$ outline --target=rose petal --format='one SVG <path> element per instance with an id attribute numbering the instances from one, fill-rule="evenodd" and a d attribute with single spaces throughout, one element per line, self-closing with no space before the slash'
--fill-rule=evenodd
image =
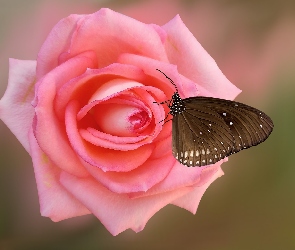
<path id="1" fill-rule="evenodd" d="M 152 195 L 160 193 L 177 189 L 182 187 L 189 186 L 200 186 L 207 182 L 211 177 L 213 175 L 219 170 L 220 166 L 224 161 L 224 159 L 214 164 L 209 166 L 190 168 L 184 166 L 175 160 L 175 163 L 170 172 L 164 180 L 153 187 L 146 192 L 130 193 L 129 196 L 131 198 L 136 198 L 144 196 Z M 171 153 L 167 157 L 175 159 L 174 158 Z"/>
<path id="2" fill-rule="evenodd" d="M 168 158 L 164 155 L 160 158 L 154 159 L 151 156 L 149 159 L 145 159 L 140 166 L 133 170 L 128 172 L 104 172 L 100 169 L 96 167 L 89 165 L 85 165 L 90 174 L 97 180 L 110 190 L 116 193 L 121 193 L 146 192 L 155 185 L 163 180 L 169 173 L 174 164 L 174 159 Z M 122 159 L 122 167 L 128 167 L 128 163 L 123 162 L 126 159 Z M 138 161 L 135 157 L 138 155 L 135 155 L 134 158 Z"/>
<path id="3" fill-rule="evenodd" d="M 93 55 L 90 53 L 84 53 L 68 61 L 57 67 L 49 73 L 38 83 L 38 87 L 36 91 L 36 95 L 38 98 L 35 109 L 36 117 L 36 123 L 34 132 L 40 147 L 53 162 L 55 164 L 64 170 L 81 177 L 89 175 L 79 160 L 76 154 L 69 145 L 68 139 L 64 128 L 64 124 L 57 119 L 53 105 L 57 88 L 65 82 L 74 77 L 81 74 L 88 67 L 93 65 L 93 58 L 86 57 Z M 69 72 L 66 74 L 63 72 Z"/>
<path id="4" fill-rule="evenodd" d="M 143 136 L 129 137 L 125 137 L 115 136 L 108 134 L 102 132 L 88 126 L 87 130 L 81 129 L 79 131 L 81 136 L 86 140 L 97 146 L 103 146 L 106 148 L 125 151 L 135 149 L 144 144 L 143 140 L 149 138 L 149 136 L 147 135 Z"/>
<path id="5" fill-rule="evenodd" d="M 107 82 L 100 86 L 97 90 L 91 97 L 89 101 L 89 103 L 97 100 L 101 100 L 123 91 L 134 87 L 139 87 L 144 86 L 142 83 L 128 79 L 114 79 L 112 80 Z"/>
<path id="6" fill-rule="evenodd" d="M 178 15 L 162 27 L 167 32 L 166 49 L 169 60 L 172 64 L 178 65 L 178 71 L 183 75 L 209 91 L 214 95 L 212 96 L 226 99 L 234 99 L 241 91 L 228 80 L 221 71 L 214 60 L 204 49 L 184 24 Z"/>
<path id="7" fill-rule="evenodd" d="M 35 98 L 32 103 L 35 107 L 38 103 L 38 98 L 45 102 L 52 102 L 51 106 L 53 106 L 55 97 L 59 90 L 68 82 L 72 79 L 82 74 L 90 67 L 95 67 L 97 60 L 93 51 L 87 51 L 80 54 L 63 64 L 57 67 L 36 83 L 35 90 Z M 43 84 L 49 79 L 51 82 Z M 39 86 L 42 86 L 40 90 L 39 92 Z M 65 72 L 69 72 L 66 75 Z M 50 91 L 46 89 L 48 87 Z"/>
<path id="8" fill-rule="evenodd" d="M 158 34 L 160 38 L 162 43 L 164 44 L 167 38 L 167 35 L 164 29 L 158 25 L 154 24 L 150 24 L 151 28 L 152 26 Z"/>
<path id="9" fill-rule="evenodd" d="M 177 86 L 180 93 L 184 98 L 192 96 L 196 96 L 198 93 L 195 82 L 189 81 L 185 81 L 186 85 L 183 84 L 180 77 L 175 65 L 170 64 L 149 58 L 138 55 L 123 53 L 118 59 L 119 62 L 123 64 L 128 64 L 135 65 L 142 68 L 146 74 L 161 80 L 162 81 L 152 83 L 157 87 L 162 90 L 167 96 L 168 100 L 176 90 L 174 86 L 170 82 L 163 74 L 156 70 L 156 68 L 160 70 L 173 80 L 173 81 Z"/>
<path id="10" fill-rule="evenodd" d="M 99 67 L 101 68 L 117 61 L 117 57 L 121 54 L 126 52 L 143 55 L 162 61 L 167 61 L 167 57 L 160 37 L 153 27 L 140 22 L 131 18 L 108 9 L 103 8 L 97 12 L 82 19 L 78 23 L 78 27 L 73 34 L 68 56 L 73 56 L 86 50 L 95 50 L 96 53 L 99 59 Z"/>
<path id="11" fill-rule="evenodd" d="M 172 146 L 172 142 L 171 133 L 169 133 L 167 137 L 165 135 L 162 131 L 160 135 L 162 138 L 159 140 L 155 140 L 156 147 L 155 147 L 151 156 L 151 158 L 156 158 L 154 159 L 160 158 L 165 156 L 166 158 L 169 157 L 167 154 L 171 154 Z"/>
<path id="12" fill-rule="evenodd" d="M 41 79 L 44 75 L 59 65 L 59 55 L 63 52 L 67 51 L 68 46 L 69 47 L 71 35 L 77 27 L 76 25 L 79 20 L 85 16 L 83 15 L 71 15 L 63 19 L 57 23 L 51 31 L 46 40 L 42 46 L 38 54 L 37 65 L 37 80 Z"/>
<path id="13" fill-rule="evenodd" d="M 55 222 L 69 218 L 77 216 L 85 215 L 90 213 L 88 209 L 67 191 L 59 182 L 59 177 L 61 172 L 59 168 L 55 166 L 45 153 L 41 150 L 34 136 L 32 130 L 29 135 L 30 141 L 30 146 L 36 180 L 38 191 L 40 206 L 41 215 L 46 217 L 50 217 Z"/>
<path id="14" fill-rule="evenodd" d="M 192 190 L 190 187 L 182 188 L 175 191 L 161 194 L 150 197 L 146 197 L 132 200 L 126 195 L 121 194 L 119 195 L 110 191 L 97 182 L 89 178 L 79 178 L 63 172 L 60 180 L 62 184 L 69 191 L 97 217 L 110 232 L 111 234 L 116 235 L 130 228 L 136 232 L 141 231 L 145 226 L 148 220 L 159 210 L 174 200 Z"/>
<path id="15" fill-rule="evenodd" d="M 0 117 L 18 139 L 27 151 L 30 152 L 28 136 L 29 131 L 32 125 L 33 118 L 34 114 L 34 109 L 31 104 L 34 97 L 34 89 L 36 73 L 36 61 L 29 61 L 13 59 L 9 59 L 9 77 L 8 86 L 6 91 L 4 95 L 0 101 Z"/>
<path id="16" fill-rule="evenodd" d="M 209 179 L 204 184 L 200 186 L 195 186 L 193 191 L 192 191 L 181 197 L 170 203 L 178 206 L 187 210 L 194 214 L 196 213 L 199 203 L 203 195 L 207 189 L 216 179 L 220 177 L 224 174 L 220 166 L 214 174 L 209 174 L 211 175 Z"/>

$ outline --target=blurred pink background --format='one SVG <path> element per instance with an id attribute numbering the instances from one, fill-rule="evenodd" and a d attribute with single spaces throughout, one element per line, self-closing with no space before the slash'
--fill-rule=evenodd
<path id="1" fill-rule="evenodd" d="M 184 210 L 173 206 L 165 207 L 151 219 L 144 230 L 137 234 L 128 230 L 115 237 L 111 236 L 98 220 L 91 215 L 55 223 L 46 218 L 40 216 L 37 192 L 31 160 L 29 156 L 1 120 L 0 125 L 0 172 L 0 249 L 72 249 L 200 249 L 204 250 L 295 249 L 295 194 L 295 161 L 292 156 L 295 148 L 294 122 L 295 92 L 295 2 L 284 0 L 257 1 L 241 0 L 202 0 L 123 1 L 67 0 L 57 1 L 41 0 L 15 1 L 1 0 L 0 11 L 0 97 L 7 87 L 8 67 L 8 58 L 35 59 L 42 43 L 53 26 L 62 18 L 72 13 L 92 13 L 102 7 L 107 7 L 147 23 L 164 24 L 178 14 L 195 36 L 216 61 L 227 77 L 244 92 L 236 99 L 265 111 L 273 118 L 275 125 L 274 132 L 266 142 L 256 147 L 231 156 L 228 163 L 223 164 L 225 175 L 212 184 L 205 194 L 195 216 Z"/>

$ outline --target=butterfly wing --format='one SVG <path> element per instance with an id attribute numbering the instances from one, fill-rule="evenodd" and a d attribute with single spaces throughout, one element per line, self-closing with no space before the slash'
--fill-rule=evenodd
<path id="1" fill-rule="evenodd" d="M 194 97 L 183 100 L 186 107 L 185 111 L 173 117 L 173 155 L 183 164 L 189 166 L 202 166 L 212 164 L 230 155 L 239 151 L 256 145 L 264 141 L 269 135 L 273 128 L 273 122 L 266 114 L 261 111 L 247 105 L 237 102 L 215 98 L 205 97 Z"/>
<path id="2" fill-rule="evenodd" d="M 200 97 L 195 98 L 191 98 L 185 99 L 186 103 L 187 110 L 194 109 L 194 102 L 202 105 L 217 113 L 224 121 L 230 129 L 232 133 L 234 140 L 234 145 L 232 153 L 235 153 L 241 150 L 257 145 L 262 142 L 266 140 L 272 131 L 274 126 L 271 118 L 267 116 L 264 112 L 242 103 L 221 99 L 216 98 Z"/>

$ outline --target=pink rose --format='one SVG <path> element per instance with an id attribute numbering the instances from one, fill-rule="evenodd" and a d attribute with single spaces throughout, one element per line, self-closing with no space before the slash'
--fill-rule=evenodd
<path id="1" fill-rule="evenodd" d="M 210 166 L 198 168 L 187 168 L 176 161 L 171 152 L 171 122 L 161 123 L 168 111 L 166 106 L 152 103 L 170 99 L 175 90 L 172 84 L 155 69 L 160 69 L 175 81 L 183 98 L 199 95 L 233 99 L 240 91 L 226 79 L 214 61 L 195 39 L 178 16 L 163 26 L 152 24 L 145 24 L 107 9 L 103 9 L 91 15 L 72 15 L 60 21 L 49 34 L 38 55 L 37 61 L 10 60 L 9 85 L 0 103 L 0 117 L 16 136 L 32 157 L 39 196 L 41 213 L 54 221 L 58 221 L 72 217 L 93 213 L 114 236 L 129 228 L 137 232 L 143 229 L 147 221 L 159 210 L 168 204 L 173 204 L 195 213 L 200 200 L 207 187 L 223 173 L 220 167 L 222 161 Z"/>

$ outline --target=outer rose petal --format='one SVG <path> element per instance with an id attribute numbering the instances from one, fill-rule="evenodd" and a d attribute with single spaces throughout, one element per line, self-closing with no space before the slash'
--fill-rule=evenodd
<path id="1" fill-rule="evenodd" d="M 164 180 L 153 187 L 146 192 L 140 192 L 128 194 L 130 198 L 136 198 L 144 196 L 152 195 L 173 190 L 187 186 L 201 186 L 209 181 L 211 177 L 215 175 L 219 171 L 220 167 L 224 160 L 218 162 L 213 165 L 201 167 L 189 168 L 185 167 L 175 160 L 171 153 L 165 157 L 169 158 L 174 159 L 175 163 L 171 170 L 167 176 Z"/>
<path id="2" fill-rule="evenodd" d="M 89 210 L 84 206 L 74 197 L 59 183 L 60 169 L 53 164 L 44 152 L 40 149 L 34 136 L 31 130 L 29 135 L 30 141 L 31 154 L 33 161 L 34 170 L 36 179 L 39 197 L 41 215 L 46 217 L 50 217 L 55 222 L 69 218 L 86 214 L 90 214 Z"/>
<path id="3" fill-rule="evenodd" d="M 60 181 L 65 188 L 70 192 L 88 208 L 104 225 L 111 234 L 116 235 L 129 228 L 137 232 L 142 230 L 149 219 L 159 210 L 176 199 L 184 195 L 192 190 L 192 187 L 187 187 L 176 190 L 172 192 L 168 192 L 150 197 L 145 197 L 131 200 L 127 196 L 122 194 L 118 195 L 110 191 L 94 180 L 90 178 L 78 178 L 64 172 L 62 172 Z"/>
<path id="4" fill-rule="evenodd" d="M 161 38 L 152 26 L 140 22 L 136 20 L 111 10 L 103 8 L 97 12 L 82 19 L 78 23 L 78 27 L 73 34 L 71 44 L 69 50 L 69 56 L 71 57 L 86 50 L 94 50 L 99 58 L 99 67 L 104 67 L 116 61 L 118 56 L 123 53 L 132 53 L 146 56 L 163 61 L 168 61 L 165 49 L 161 40 Z"/>
<path id="5" fill-rule="evenodd" d="M 205 183 L 200 186 L 195 186 L 193 191 L 192 191 L 185 195 L 173 201 L 171 204 L 178 206 L 187 210 L 194 214 L 196 213 L 199 203 L 203 195 L 207 189 L 216 179 L 220 177 L 224 174 L 221 168 L 219 167 L 217 171 L 213 174 L 214 175 L 207 176 L 211 178 Z"/>
<path id="6" fill-rule="evenodd" d="M 10 129 L 18 139 L 27 151 L 30 152 L 29 142 L 28 138 L 28 134 L 31 127 L 34 114 L 34 109 L 31 104 L 34 97 L 34 91 L 36 68 L 36 61 L 29 61 L 13 59 L 10 59 L 9 64 L 9 80 L 7 89 L 3 97 L 0 102 L 0 117 Z"/>
<path id="7" fill-rule="evenodd" d="M 164 179 L 169 173 L 174 164 L 175 159 L 164 156 L 162 158 L 154 159 L 150 159 L 146 161 L 139 167 L 131 171 L 126 173 L 122 172 L 121 173 L 115 172 L 104 172 L 98 168 L 90 165 L 86 166 L 89 172 L 96 180 L 102 184 L 111 191 L 115 193 L 127 193 L 138 192 L 142 191 L 145 193 L 149 193 L 149 189 Z M 124 164 L 128 167 L 128 162 Z"/>
<path id="8" fill-rule="evenodd" d="M 46 40 L 42 46 L 38 54 L 37 63 L 38 61 L 37 68 L 37 80 L 38 80 L 51 70 L 59 65 L 59 57 L 62 52 L 66 52 L 66 48 L 70 45 L 71 35 L 75 31 L 77 21 L 83 17 L 83 15 L 71 15 L 63 19 L 56 24 L 48 36 Z"/>
<path id="9" fill-rule="evenodd" d="M 178 15 L 162 27 L 167 33 L 166 48 L 168 56 L 170 62 L 177 65 L 180 73 L 211 92 L 215 98 L 216 97 L 226 99 L 234 99 L 241 91 L 228 80 L 221 71 L 214 60 L 204 49 L 183 23 Z"/>

